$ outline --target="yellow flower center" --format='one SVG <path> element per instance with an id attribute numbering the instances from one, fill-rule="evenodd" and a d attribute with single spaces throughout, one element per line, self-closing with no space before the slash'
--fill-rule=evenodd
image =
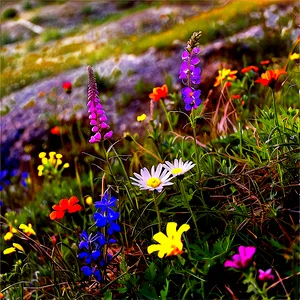
<path id="1" fill-rule="evenodd" d="M 160 179 L 159 178 L 151 177 L 153 178 L 149 178 L 147 181 L 147 185 L 153 188 L 154 188 L 158 187 L 161 183 Z"/>
<path id="2" fill-rule="evenodd" d="M 175 169 L 171 169 L 173 170 L 171 171 L 173 175 L 174 173 L 174 175 L 182 173 L 183 169 L 182 171 L 182 168 L 173 168 Z"/>

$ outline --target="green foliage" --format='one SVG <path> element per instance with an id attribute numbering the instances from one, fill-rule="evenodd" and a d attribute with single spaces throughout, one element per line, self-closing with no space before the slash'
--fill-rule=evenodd
<path id="1" fill-rule="evenodd" d="M 5 9 L 2 13 L 2 18 L 5 20 L 14 18 L 18 15 L 18 11 L 14 8 L 9 8 Z"/>
<path id="2" fill-rule="evenodd" d="M 57 40 L 62 38 L 63 36 L 63 34 L 60 29 L 52 28 L 50 28 L 43 31 L 42 36 L 43 41 L 46 42 Z"/>

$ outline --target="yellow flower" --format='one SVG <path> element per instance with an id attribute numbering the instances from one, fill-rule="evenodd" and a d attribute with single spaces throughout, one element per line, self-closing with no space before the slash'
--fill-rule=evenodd
<path id="1" fill-rule="evenodd" d="M 69 166 L 69 163 L 65 163 L 63 166 L 63 168 L 69 168 L 70 164 Z"/>
<path id="2" fill-rule="evenodd" d="M 41 152 L 40 154 L 39 152 L 39 158 L 43 158 L 47 155 L 46 154 L 45 152 Z"/>
<path id="3" fill-rule="evenodd" d="M 32 229 L 32 226 L 29 222 L 28 226 L 24 224 L 21 224 L 19 227 L 19 229 L 22 229 L 24 233 L 26 233 L 29 237 L 31 234 L 36 235 L 35 231 Z"/>
<path id="4" fill-rule="evenodd" d="M 17 243 L 13 243 L 13 247 L 10 247 L 4 250 L 3 253 L 5 255 L 10 254 L 16 251 L 16 249 L 21 250 L 19 251 L 25 252 L 24 248 L 19 244 Z"/>
<path id="5" fill-rule="evenodd" d="M 219 85 L 220 85 L 223 80 L 230 81 L 232 81 L 237 78 L 234 74 L 235 74 L 239 71 L 235 70 L 231 71 L 231 69 L 226 69 L 222 68 L 224 69 L 218 71 L 219 75 L 216 78 L 216 80 L 214 86 L 215 87 Z M 230 86 L 231 83 L 229 82 L 225 85 Z"/>
<path id="6" fill-rule="evenodd" d="M 147 114 L 143 114 L 139 116 L 137 116 L 137 121 L 139 121 L 140 122 L 145 120 L 147 116 L 145 115 Z"/>
<path id="7" fill-rule="evenodd" d="M 290 60 L 295 60 L 300 58 L 300 54 L 298 53 L 294 53 L 290 55 Z"/>
<path id="8" fill-rule="evenodd" d="M 158 257 L 163 259 L 164 255 L 168 256 L 182 254 L 183 244 L 181 240 L 182 233 L 190 229 L 190 227 L 188 224 L 184 224 L 180 226 L 180 227 L 177 232 L 176 230 L 177 226 L 177 223 L 173 222 L 169 222 L 167 225 L 166 230 L 167 235 L 161 232 L 156 233 L 153 237 L 153 239 L 159 243 L 161 244 L 155 244 L 148 246 L 147 250 L 150 255 L 153 252 L 158 251 Z"/>
<path id="9" fill-rule="evenodd" d="M 85 201 L 88 206 L 89 204 L 89 206 L 93 204 L 93 200 L 91 196 L 87 196 L 89 197 L 86 197 Z"/>
<path id="10" fill-rule="evenodd" d="M 60 154 L 56 154 L 56 158 L 59 159 L 63 158 L 62 157 L 62 155 Z"/>
<path id="11" fill-rule="evenodd" d="M 4 237 L 5 242 L 6 241 L 9 240 L 13 237 L 13 233 L 11 232 L 7 232 Z"/>

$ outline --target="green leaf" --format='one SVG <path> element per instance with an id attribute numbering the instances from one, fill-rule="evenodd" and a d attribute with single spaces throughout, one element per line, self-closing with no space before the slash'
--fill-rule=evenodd
<path id="1" fill-rule="evenodd" d="M 145 272 L 145 279 L 149 281 L 154 281 L 154 280 L 156 276 L 157 268 L 154 262 L 151 262 L 149 266 Z"/>
<path id="2" fill-rule="evenodd" d="M 164 285 L 164 290 L 163 288 L 160 292 L 161 298 L 163 300 L 167 300 L 168 290 L 169 286 L 169 282 L 166 278 L 166 285 Z"/>

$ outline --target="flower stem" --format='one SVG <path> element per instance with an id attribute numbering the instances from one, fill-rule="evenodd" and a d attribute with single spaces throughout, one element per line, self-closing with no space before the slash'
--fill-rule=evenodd
<path id="1" fill-rule="evenodd" d="M 193 220 L 197 235 L 198 240 L 200 240 L 200 236 L 196 220 L 195 216 L 192 209 L 186 196 L 185 187 L 184 189 L 183 181 L 181 180 L 179 180 L 179 184 L 181 192 L 181 194 L 182 194 L 186 205 L 190 212 L 192 219 Z"/>
<path id="2" fill-rule="evenodd" d="M 279 132 L 281 142 L 283 145 L 283 139 L 281 133 L 281 131 L 279 125 L 277 113 L 275 98 L 274 89 L 272 89 L 273 106 L 273 107 L 275 118 L 275 122 Z"/>
<path id="3" fill-rule="evenodd" d="M 161 217 L 160 212 L 157 201 L 157 197 L 155 195 L 153 191 L 153 197 L 155 209 L 157 214 L 158 224 L 159 231 L 161 231 Z"/>
<path id="4" fill-rule="evenodd" d="M 192 127 L 194 139 L 195 154 L 196 158 L 197 176 L 196 178 L 198 182 L 200 178 L 200 167 L 199 158 L 197 142 L 196 135 L 196 121 L 194 117 L 194 111 L 193 109 L 191 114 L 190 121 Z"/>
<path id="5" fill-rule="evenodd" d="M 169 126 L 171 130 L 172 131 L 173 131 L 173 127 L 171 122 L 169 118 L 169 116 L 164 103 L 162 99 L 160 101 L 161 104 L 167 119 Z"/>

